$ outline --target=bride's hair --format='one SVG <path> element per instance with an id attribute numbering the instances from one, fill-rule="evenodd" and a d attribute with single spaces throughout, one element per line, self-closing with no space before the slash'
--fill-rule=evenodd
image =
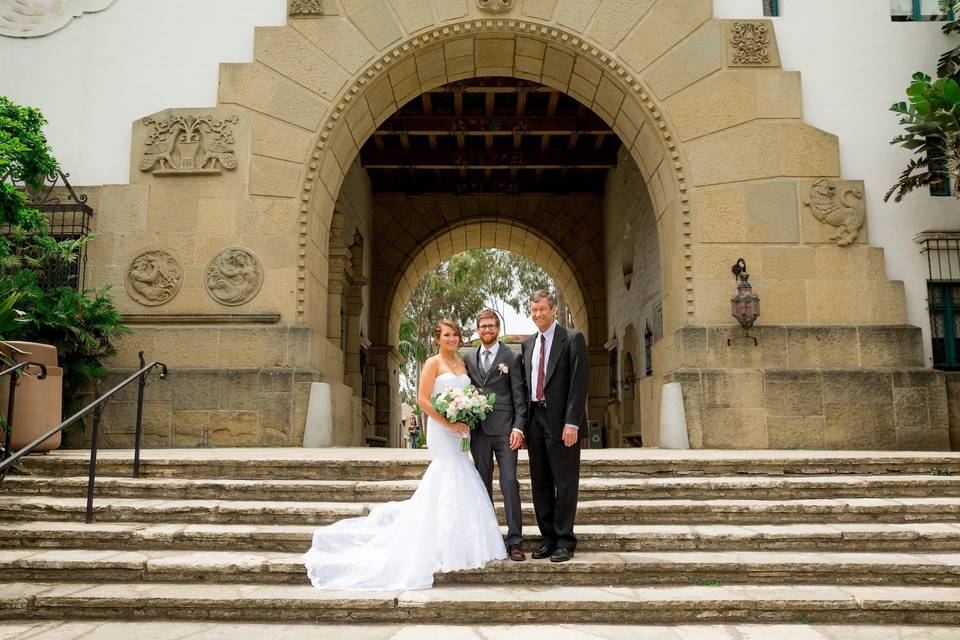
<path id="1" fill-rule="evenodd" d="M 440 336 L 444 326 L 448 327 L 454 331 L 459 338 L 460 346 L 463 346 L 463 340 L 462 333 L 458 325 L 451 319 L 447 318 L 443 318 L 436 323 L 434 331 L 435 333 L 435 339 L 439 342 Z"/>

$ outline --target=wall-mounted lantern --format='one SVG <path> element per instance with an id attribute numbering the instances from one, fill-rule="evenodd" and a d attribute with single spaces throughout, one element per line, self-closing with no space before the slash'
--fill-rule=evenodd
<path id="1" fill-rule="evenodd" d="M 737 282 L 737 295 L 731 298 L 731 314 L 738 322 L 743 330 L 743 339 L 753 339 L 755 345 L 759 344 L 757 338 L 747 333 L 760 314 L 759 296 L 753 293 L 745 260 L 741 258 L 733 265 L 732 270 Z M 728 339 L 728 346 L 731 340 Z"/>

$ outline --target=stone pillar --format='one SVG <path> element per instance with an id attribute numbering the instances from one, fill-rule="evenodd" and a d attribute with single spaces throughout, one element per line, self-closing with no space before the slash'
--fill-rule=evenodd
<path id="1" fill-rule="evenodd" d="M 590 381 L 587 411 L 588 421 L 598 421 L 604 430 L 605 446 L 617 446 L 607 439 L 611 436 L 606 430 L 607 407 L 609 398 L 609 385 L 608 352 L 602 345 L 597 347 L 588 347 Z M 586 437 L 586 425 L 582 425 L 581 437 Z"/>
<path id="2" fill-rule="evenodd" d="M 375 424 L 365 425 L 364 436 L 367 444 L 373 446 L 397 446 L 398 443 L 390 442 L 391 435 L 395 430 L 391 427 L 401 420 L 401 414 L 399 386 L 399 372 L 401 364 L 401 356 L 392 345 L 371 347 L 370 352 L 371 365 L 375 368 Z"/>

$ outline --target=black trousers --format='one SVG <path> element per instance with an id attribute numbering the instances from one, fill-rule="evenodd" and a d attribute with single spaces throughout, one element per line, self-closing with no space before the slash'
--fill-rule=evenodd
<path id="1" fill-rule="evenodd" d="M 573 532 L 578 498 L 580 462 L 580 448 L 579 441 L 571 447 L 565 447 L 561 437 L 551 437 L 547 422 L 547 411 L 534 403 L 531 408 L 527 431 L 527 441 L 534 506 L 538 524 L 544 544 L 575 551 L 577 540 Z"/>

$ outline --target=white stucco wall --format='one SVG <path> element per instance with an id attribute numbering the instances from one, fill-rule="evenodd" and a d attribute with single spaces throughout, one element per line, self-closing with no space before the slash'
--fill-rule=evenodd
<path id="1" fill-rule="evenodd" d="M 960 230 L 960 202 L 948 197 L 930 197 L 926 191 L 909 195 L 902 203 L 883 203 L 883 196 L 906 165 L 910 152 L 889 145 L 889 140 L 902 131 L 889 105 L 906 99 L 904 91 L 916 70 L 935 76 L 937 57 L 957 41 L 943 36 L 937 23 L 891 22 L 888 0 L 780 0 L 782 16 L 774 19 L 783 68 L 801 71 L 805 119 L 809 124 L 840 136 L 842 178 L 865 180 L 870 245 L 884 247 L 888 278 L 905 282 L 909 322 L 923 328 L 926 361 L 932 365 L 926 297 L 927 264 L 912 237 L 925 230 Z M 715 15 L 719 18 L 762 17 L 762 0 L 715 0 Z"/>
<path id="2" fill-rule="evenodd" d="M 47 133 L 55 154 L 75 185 L 116 184 L 128 183 L 131 129 L 132 121 L 168 107 L 202 107 L 216 104 L 219 62 L 250 62 L 253 54 L 253 27 L 286 24 L 286 0 L 118 0 L 104 12 L 82 16 L 57 32 L 40 38 L 19 39 L 0 37 L 0 92 L 18 103 L 41 108 L 49 121 Z"/>

